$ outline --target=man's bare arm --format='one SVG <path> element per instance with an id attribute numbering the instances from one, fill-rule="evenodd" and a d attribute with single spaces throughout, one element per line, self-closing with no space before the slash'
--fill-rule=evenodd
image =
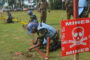
<path id="1" fill-rule="evenodd" d="M 32 51 L 31 50 L 40 46 L 42 45 L 39 43 L 38 44 L 31 46 L 33 47 L 28 48 L 28 51 Z"/>

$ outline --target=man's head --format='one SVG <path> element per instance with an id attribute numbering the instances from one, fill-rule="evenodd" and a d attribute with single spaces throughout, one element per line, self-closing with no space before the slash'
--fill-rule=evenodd
<path id="1" fill-rule="evenodd" d="M 32 13 L 33 15 L 32 10 L 28 10 L 27 13 L 28 15 L 32 15 Z"/>
<path id="2" fill-rule="evenodd" d="M 32 15 L 31 17 L 30 15 L 31 20 L 36 19 L 36 15 Z"/>
<path id="3" fill-rule="evenodd" d="M 28 34 L 32 33 L 36 33 L 37 32 L 37 28 L 38 24 L 36 23 L 30 22 L 27 26 Z"/>

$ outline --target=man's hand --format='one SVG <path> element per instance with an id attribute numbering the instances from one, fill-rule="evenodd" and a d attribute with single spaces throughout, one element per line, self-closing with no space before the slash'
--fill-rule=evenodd
<path id="1" fill-rule="evenodd" d="M 33 48 L 28 48 L 28 52 L 30 52 L 32 49 Z"/>
<path id="2" fill-rule="evenodd" d="M 37 45 L 32 45 L 32 47 L 28 48 L 28 52 L 29 52 L 33 49 L 38 47 L 42 44 L 35 44 Z"/>
<path id="3" fill-rule="evenodd" d="M 34 45 L 38 44 L 36 43 L 38 42 L 33 42 Z"/>

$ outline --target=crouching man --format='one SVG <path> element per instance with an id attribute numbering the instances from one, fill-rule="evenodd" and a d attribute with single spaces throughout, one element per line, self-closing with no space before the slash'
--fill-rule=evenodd
<path id="1" fill-rule="evenodd" d="M 7 19 L 7 23 L 14 23 L 12 20 L 13 18 L 10 12 L 11 11 L 7 11 L 7 16 L 8 14 Z"/>
<path id="2" fill-rule="evenodd" d="M 27 13 L 30 17 L 29 23 L 30 22 L 38 23 L 38 21 L 37 16 L 33 14 L 32 10 L 28 10 Z"/>
<path id="3" fill-rule="evenodd" d="M 33 33 L 37 33 L 38 35 L 38 36 L 33 46 L 29 48 L 28 47 L 28 51 L 30 51 L 35 48 L 42 46 L 46 47 L 47 43 L 47 37 L 51 38 L 50 39 L 50 46 L 51 44 L 53 49 L 54 46 L 57 46 L 59 41 L 58 42 L 59 38 L 59 35 L 56 30 L 56 29 L 51 26 L 44 23 L 37 23 L 39 24 L 31 22 L 27 25 L 28 34 Z M 60 48 L 60 45 L 59 46 Z M 44 50 L 45 50 L 45 49 L 44 48 Z"/>

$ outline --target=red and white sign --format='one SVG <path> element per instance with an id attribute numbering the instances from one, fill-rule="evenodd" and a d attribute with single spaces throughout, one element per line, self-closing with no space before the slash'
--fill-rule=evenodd
<path id="1" fill-rule="evenodd" d="M 76 20 L 78 19 L 66 20 L 61 22 L 61 36 L 62 50 L 62 56 L 65 56 L 79 53 L 83 52 L 90 51 L 90 44 L 89 46 L 90 42 L 90 18 L 82 18 L 80 19 Z"/>

